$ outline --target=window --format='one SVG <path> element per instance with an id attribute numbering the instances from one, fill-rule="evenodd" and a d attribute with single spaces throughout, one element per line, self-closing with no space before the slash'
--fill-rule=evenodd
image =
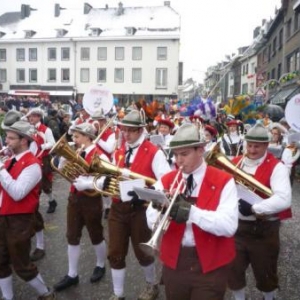
<path id="1" fill-rule="evenodd" d="M 295 58 L 296 56 L 295 66 L 295 70 L 299 71 L 300 69 L 300 51 L 296 52 Z"/>
<path id="2" fill-rule="evenodd" d="M 165 68 L 160 68 L 156 69 L 156 88 L 167 88 L 167 69 Z"/>
<path id="3" fill-rule="evenodd" d="M 124 60 L 124 47 L 115 47 L 115 60 Z"/>
<path id="4" fill-rule="evenodd" d="M 300 19 L 299 14 L 299 12 L 296 12 L 295 10 L 294 21 L 294 32 L 296 32 L 299 28 L 299 21 L 300 23 L 299 17 Z"/>
<path id="5" fill-rule="evenodd" d="M 132 50 L 132 60 L 142 60 L 142 47 L 133 47 Z"/>
<path id="6" fill-rule="evenodd" d="M 271 43 L 268 47 L 268 62 L 270 62 L 271 58 L 271 53 L 272 49 L 271 48 Z"/>
<path id="7" fill-rule="evenodd" d="M 55 61 L 57 59 L 56 56 L 56 48 L 48 48 L 48 60 L 51 61 Z"/>
<path id="8" fill-rule="evenodd" d="M 281 29 L 279 33 L 279 38 L 278 49 L 281 49 L 282 48 L 283 40 L 283 29 Z"/>
<path id="9" fill-rule="evenodd" d="M 229 89 L 229 95 L 234 95 L 234 87 L 232 84 Z"/>
<path id="10" fill-rule="evenodd" d="M 288 21 L 286 25 L 286 39 L 290 38 L 292 32 L 291 31 L 291 19 L 289 20 Z"/>
<path id="11" fill-rule="evenodd" d="M 115 84 L 116 83 L 123 83 L 124 81 L 124 69 L 122 68 L 115 68 L 114 77 Z"/>
<path id="12" fill-rule="evenodd" d="M 61 71 L 61 81 L 64 82 L 69 82 L 70 80 L 70 69 L 68 68 L 62 68 Z"/>
<path id="13" fill-rule="evenodd" d="M 132 71 L 132 82 L 135 83 L 141 83 L 142 81 L 142 69 L 140 68 L 133 68 Z"/>
<path id="14" fill-rule="evenodd" d="M 248 92 L 248 83 L 244 83 L 242 86 L 242 92 L 243 94 L 247 94 Z"/>
<path id="15" fill-rule="evenodd" d="M 282 65 L 283 64 L 279 63 L 277 69 L 277 78 L 278 80 L 281 76 L 281 73 Z"/>
<path id="16" fill-rule="evenodd" d="M 271 78 L 274 79 L 275 77 L 276 71 L 274 67 L 271 72 Z"/>
<path id="17" fill-rule="evenodd" d="M 251 72 L 250 70 L 251 74 L 255 74 L 256 73 L 255 70 L 255 63 L 251 63 Z"/>
<path id="18" fill-rule="evenodd" d="M 98 47 L 98 52 L 97 54 L 98 60 L 107 60 L 107 47 Z"/>
<path id="19" fill-rule="evenodd" d="M 252 95 L 255 91 L 254 90 L 255 86 L 254 83 L 250 83 L 250 91 L 249 91 Z"/>
<path id="20" fill-rule="evenodd" d="M 37 82 L 37 69 L 29 69 L 29 81 L 32 82 Z"/>
<path id="21" fill-rule="evenodd" d="M 86 61 L 90 60 L 90 48 L 84 47 L 82 48 L 81 49 L 81 60 L 85 60 Z"/>
<path id="22" fill-rule="evenodd" d="M 0 61 L 6 61 L 6 49 L 0 49 Z"/>
<path id="23" fill-rule="evenodd" d="M 293 72 L 294 70 L 294 58 L 292 54 L 291 56 L 287 58 L 287 72 Z"/>
<path id="24" fill-rule="evenodd" d="M 29 48 L 29 61 L 37 61 L 37 48 Z"/>
<path id="25" fill-rule="evenodd" d="M 19 48 L 17 49 L 16 50 L 16 60 L 19 61 L 25 61 L 25 49 L 23 48 Z"/>
<path id="26" fill-rule="evenodd" d="M 276 36 L 273 40 L 273 49 L 272 56 L 275 56 L 277 47 L 277 41 Z"/>
<path id="27" fill-rule="evenodd" d="M 17 74 L 17 82 L 22 83 L 20 82 L 25 82 L 25 69 L 18 69 L 16 70 Z"/>
<path id="28" fill-rule="evenodd" d="M 106 68 L 98 68 L 97 71 L 97 81 L 100 82 L 106 82 Z"/>
<path id="29" fill-rule="evenodd" d="M 70 48 L 63 47 L 62 49 L 61 47 L 61 60 L 66 61 L 70 60 Z"/>
<path id="30" fill-rule="evenodd" d="M 262 63 L 263 63 L 267 62 L 267 49 L 266 47 L 263 51 L 263 59 Z"/>
<path id="31" fill-rule="evenodd" d="M 80 71 L 80 78 L 81 82 L 89 82 L 89 78 L 90 74 L 89 75 L 90 70 L 87 68 L 81 68 Z"/>
<path id="32" fill-rule="evenodd" d="M 157 60 L 167 60 L 167 47 L 157 47 Z"/>
<path id="33" fill-rule="evenodd" d="M 56 80 L 56 69 L 48 69 L 48 81 L 51 82 L 55 82 Z"/>
<path id="34" fill-rule="evenodd" d="M 0 69 L 0 82 L 6 82 L 7 78 L 7 73 L 6 69 Z"/>

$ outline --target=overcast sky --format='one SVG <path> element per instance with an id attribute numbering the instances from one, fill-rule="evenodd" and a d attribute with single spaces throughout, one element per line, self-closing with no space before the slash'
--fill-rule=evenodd
<path id="1" fill-rule="evenodd" d="M 237 48 L 251 44 L 253 35 L 254 28 L 261 25 L 262 19 L 269 19 L 274 17 L 275 7 L 279 8 L 281 5 L 281 0 L 211 0 L 207 1 L 203 0 L 171 0 L 171 6 L 181 15 L 181 35 L 180 60 L 184 62 L 184 79 L 191 77 L 198 81 L 202 81 L 205 72 L 209 66 L 214 65 L 225 59 L 225 54 L 237 53 Z M 120 0 L 53 0 L 1 0 L 0 13 L 20 10 L 22 4 L 29 4 L 33 7 L 48 13 L 50 12 L 54 13 L 54 3 L 60 3 L 61 7 L 72 8 L 79 8 L 83 10 L 83 3 L 86 2 L 90 4 L 94 7 L 104 7 L 106 3 L 111 7 L 116 6 Z M 164 0 L 121 0 L 125 6 L 152 6 L 163 5 Z"/>

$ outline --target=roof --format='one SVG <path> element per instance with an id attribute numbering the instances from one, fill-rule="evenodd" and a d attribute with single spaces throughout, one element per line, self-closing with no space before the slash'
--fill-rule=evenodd
<path id="1" fill-rule="evenodd" d="M 7 33 L 0 40 L 1 41 L 24 39 L 26 31 L 33 31 L 34 35 L 30 38 L 31 40 L 40 39 L 52 39 L 57 37 L 57 30 L 64 30 L 63 38 L 90 38 L 92 34 L 92 29 L 100 28 L 100 33 L 99 38 L 120 37 L 124 37 L 128 36 L 128 28 L 134 28 L 133 34 L 138 37 L 147 36 L 174 36 L 179 39 L 180 27 L 180 16 L 171 8 L 167 6 L 159 6 L 155 7 L 124 7 L 123 13 L 118 15 L 118 8 L 93 8 L 85 15 L 82 10 L 69 9 L 61 10 L 60 15 L 56 17 L 52 14 L 46 13 L 41 10 L 31 11 L 30 16 L 21 20 L 19 12 L 19 20 L 16 20 L 16 15 L 4 16 L 10 14 L 17 14 L 15 13 L 7 13 L 1 16 L 2 20 L 0 31 Z M 41 26 L 41 17 L 42 19 L 45 26 Z M 10 21 L 15 20 L 13 23 Z"/>

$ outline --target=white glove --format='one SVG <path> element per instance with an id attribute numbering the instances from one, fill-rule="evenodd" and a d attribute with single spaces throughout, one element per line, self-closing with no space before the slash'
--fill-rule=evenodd
<path id="1" fill-rule="evenodd" d="M 78 191 L 82 191 L 92 189 L 93 191 L 94 187 L 93 182 L 95 177 L 93 176 L 85 176 L 81 175 L 75 179 L 73 183 L 73 184 Z"/>
<path id="2" fill-rule="evenodd" d="M 47 145 L 45 144 L 43 144 L 40 146 L 42 150 L 45 150 Z"/>
<path id="3" fill-rule="evenodd" d="M 4 170 L 4 164 L 0 158 L 0 172 L 3 168 Z"/>

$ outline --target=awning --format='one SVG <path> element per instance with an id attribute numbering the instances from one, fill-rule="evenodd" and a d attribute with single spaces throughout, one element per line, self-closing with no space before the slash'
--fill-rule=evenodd
<path id="1" fill-rule="evenodd" d="M 50 96 L 72 96 L 74 92 L 72 91 L 48 91 L 46 92 L 50 94 Z"/>
<path id="2" fill-rule="evenodd" d="M 286 89 L 279 91 L 276 95 L 275 93 L 274 97 L 270 100 L 272 104 L 284 104 L 289 97 L 296 92 L 299 88 L 300 87 L 294 87 L 292 88 Z"/>
<path id="3" fill-rule="evenodd" d="M 49 93 L 45 91 L 39 90 L 9 90 L 8 94 L 10 95 L 19 96 L 34 96 L 49 95 Z"/>

